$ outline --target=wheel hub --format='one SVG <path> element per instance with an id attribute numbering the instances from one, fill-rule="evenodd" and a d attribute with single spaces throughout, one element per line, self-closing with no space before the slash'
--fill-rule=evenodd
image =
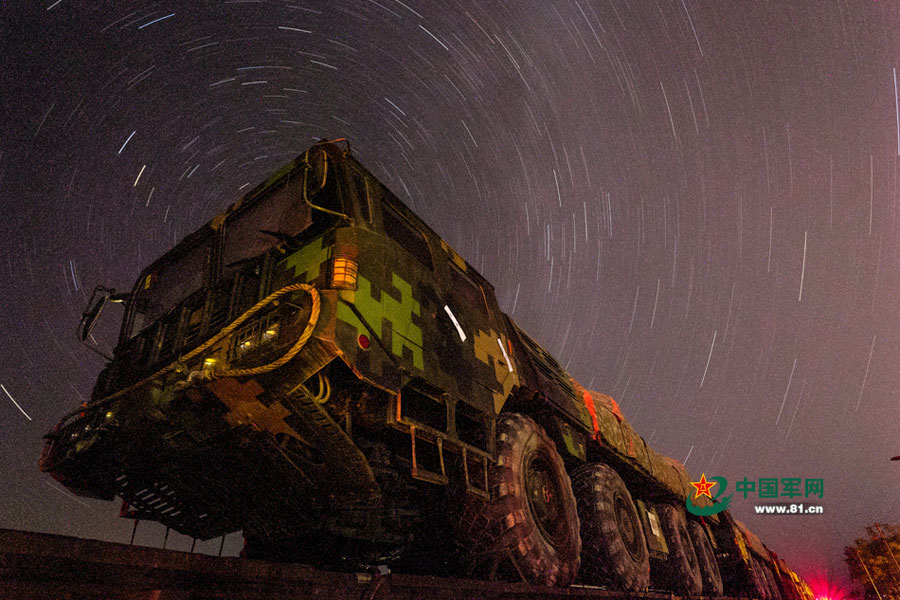
<path id="1" fill-rule="evenodd" d="M 546 539 L 556 546 L 563 544 L 566 538 L 566 526 L 559 485 L 554 471 L 546 458 L 541 454 L 535 454 L 527 458 L 524 472 L 525 490 L 530 510 L 538 527 Z"/>
<path id="2" fill-rule="evenodd" d="M 614 499 L 614 504 L 617 523 L 621 537 L 626 549 L 635 561 L 640 561 L 643 557 L 643 552 L 639 534 L 638 525 L 635 520 L 633 511 L 629 510 L 629 506 L 621 495 L 617 494 Z"/>

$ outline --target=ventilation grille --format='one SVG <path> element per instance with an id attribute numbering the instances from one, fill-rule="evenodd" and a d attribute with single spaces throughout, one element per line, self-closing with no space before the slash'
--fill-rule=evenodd
<path id="1" fill-rule="evenodd" d="M 207 539 L 221 535 L 225 525 L 208 513 L 189 506 L 196 506 L 196 501 L 185 502 L 178 490 L 171 484 L 152 481 L 131 481 L 125 473 L 115 479 L 118 494 L 128 505 L 122 516 L 135 519 L 157 521 L 177 531 L 202 539 Z"/>

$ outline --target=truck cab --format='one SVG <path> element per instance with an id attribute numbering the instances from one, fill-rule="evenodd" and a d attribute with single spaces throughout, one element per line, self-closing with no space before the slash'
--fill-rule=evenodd
<path id="1" fill-rule="evenodd" d="M 517 382 L 506 321 L 498 306 L 491 285 L 359 163 L 344 146 L 329 142 L 315 145 L 142 271 L 129 294 L 115 355 L 99 377 L 90 402 L 69 413 L 49 435 L 40 465 L 75 493 L 108 499 L 122 496 L 125 516 L 156 520 L 196 537 L 207 538 L 243 528 L 270 538 L 286 535 L 287 523 L 303 525 L 314 515 L 341 507 L 377 509 L 383 504 L 382 490 L 360 446 L 387 445 L 409 463 L 414 479 L 447 485 L 449 452 L 461 467 L 468 490 L 487 496 L 487 469 L 492 457 L 495 416 Z M 289 360 L 268 369 L 291 351 L 308 328 L 309 338 Z M 316 308 L 309 292 L 290 287 L 315 288 Z M 199 385 L 191 383 L 191 374 L 207 377 Z"/>

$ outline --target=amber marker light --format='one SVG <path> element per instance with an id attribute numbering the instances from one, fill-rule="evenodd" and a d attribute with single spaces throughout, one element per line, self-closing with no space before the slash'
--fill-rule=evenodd
<path id="1" fill-rule="evenodd" d="M 345 257 L 336 257 L 333 262 L 332 281 L 333 287 L 344 289 L 356 289 L 358 274 L 358 264 L 354 261 Z"/>

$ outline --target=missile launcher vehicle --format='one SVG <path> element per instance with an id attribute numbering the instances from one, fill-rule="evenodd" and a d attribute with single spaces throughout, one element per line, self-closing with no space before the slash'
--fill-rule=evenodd
<path id="1" fill-rule="evenodd" d="M 552 586 L 579 581 L 630 590 L 661 588 L 692 595 L 740 595 L 776 600 L 777 583 L 794 580 L 726 511 L 700 519 L 684 510 L 691 482 L 682 464 L 654 451 L 630 425 L 611 396 L 582 388 L 545 349 L 500 310 L 492 285 L 355 159 L 346 142 L 318 142 L 142 271 L 131 290 L 122 294 L 99 286 L 79 326 L 84 342 L 109 302 L 125 304 L 121 330 L 114 353 L 99 376 L 90 400 L 68 413 L 47 437 L 39 466 L 75 494 L 108 500 L 122 498 L 122 517 L 154 521 L 200 540 L 243 531 L 246 556 L 334 564 L 348 559 L 403 562 L 438 571 L 452 562 L 458 574 L 519 578 Z M 703 496 L 696 505 L 712 506 Z"/>

